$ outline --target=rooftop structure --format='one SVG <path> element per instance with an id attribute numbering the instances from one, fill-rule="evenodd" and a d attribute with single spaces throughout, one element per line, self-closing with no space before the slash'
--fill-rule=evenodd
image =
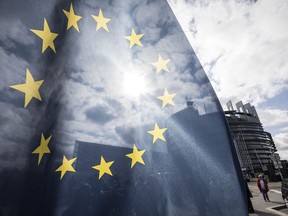
<path id="1" fill-rule="evenodd" d="M 255 107 L 250 105 L 249 103 L 243 105 L 242 101 L 236 103 L 236 110 L 234 109 L 231 100 L 227 104 L 228 111 L 224 112 L 230 128 L 232 137 L 233 138 L 237 153 L 242 169 L 249 170 L 254 177 L 258 173 L 263 173 L 267 170 L 269 166 L 273 166 L 273 158 L 274 154 L 277 150 L 275 146 L 274 142 L 270 133 L 265 131 L 264 130 L 257 113 Z"/>

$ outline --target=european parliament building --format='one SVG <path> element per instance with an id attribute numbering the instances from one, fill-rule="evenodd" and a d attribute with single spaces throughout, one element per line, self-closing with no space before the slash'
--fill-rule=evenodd
<path id="1" fill-rule="evenodd" d="M 257 173 L 264 173 L 270 177 L 275 176 L 275 163 L 279 165 L 280 159 L 277 163 L 277 154 L 274 154 L 277 150 L 274 143 L 270 133 L 265 131 L 264 130 L 257 113 L 255 107 L 250 105 L 249 103 L 243 105 L 242 101 L 236 103 L 236 109 L 234 109 L 231 100 L 227 104 L 228 111 L 224 112 L 230 128 L 233 141 L 235 145 L 238 158 L 243 171 L 247 171 L 252 177 L 256 177 Z"/>

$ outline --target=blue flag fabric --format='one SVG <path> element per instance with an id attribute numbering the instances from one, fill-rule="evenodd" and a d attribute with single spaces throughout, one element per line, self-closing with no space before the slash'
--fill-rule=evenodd
<path id="1" fill-rule="evenodd" d="M 190 215 L 248 215 L 241 172 L 221 107 L 209 81 L 199 61 L 165 0 L 120 0 L 98 1 L 94 0 L 72 1 L 57 0 L 23 1 L 10 0 L 0 2 L 0 121 L 0 215 L 48 215 L 76 216 L 83 215 L 144 215 Z"/>

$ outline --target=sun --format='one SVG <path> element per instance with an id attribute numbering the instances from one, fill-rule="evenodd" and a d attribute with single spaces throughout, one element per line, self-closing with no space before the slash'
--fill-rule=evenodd
<path id="1" fill-rule="evenodd" d="M 145 94 L 147 91 L 147 83 L 145 78 L 144 75 L 142 75 L 135 73 L 128 73 L 130 74 L 125 74 L 123 80 L 122 84 L 122 88 L 124 95 L 129 97 L 132 98 L 137 98 L 141 95 Z"/>

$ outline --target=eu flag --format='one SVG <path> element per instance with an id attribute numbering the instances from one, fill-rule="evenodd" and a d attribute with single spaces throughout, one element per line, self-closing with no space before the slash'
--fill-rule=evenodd
<path id="1" fill-rule="evenodd" d="M 0 215 L 59 216 L 100 215 L 109 216 L 202 215 L 247 215 L 247 209 L 242 177 L 221 106 L 199 61 L 165 0 L 82 0 L 78 1 L 54 0 L 23 1 L 9 0 L 0 3 L 0 149 Z"/>

